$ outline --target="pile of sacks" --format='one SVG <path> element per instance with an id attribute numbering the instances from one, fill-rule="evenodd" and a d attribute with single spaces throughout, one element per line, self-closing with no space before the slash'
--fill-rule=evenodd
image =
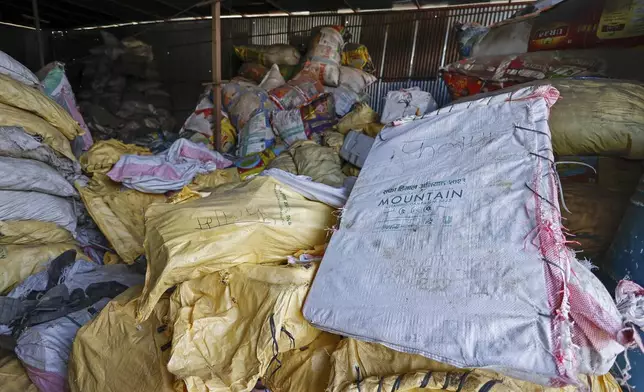
<path id="1" fill-rule="evenodd" d="M 108 32 L 100 31 L 105 44 L 90 50 L 90 55 L 85 58 L 80 90 L 78 94 L 81 111 L 88 126 L 95 138 L 103 140 L 112 138 L 146 147 L 158 152 L 166 149 L 175 138 L 172 133 L 174 126 L 174 120 L 171 113 L 172 105 L 171 95 L 162 88 L 151 47 L 142 41 L 129 37 L 120 41 Z"/>
<path id="2" fill-rule="evenodd" d="M 0 194 L 0 364 L 4 378 L 0 382 L 3 390 L 16 390 L 64 391 L 67 377 L 67 360 L 75 332 L 108 302 L 131 285 L 142 283 L 143 276 L 126 270 L 123 266 L 106 268 L 95 263 L 102 258 L 103 239 L 87 215 L 75 187 L 86 182 L 73 150 L 79 153 L 93 144 L 75 105 L 74 97 L 61 64 L 53 63 L 41 70 L 42 80 L 13 58 L 0 51 Z"/>
<path id="3" fill-rule="evenodd" d="M 378 115 L 366 103 L 365 89 L 376 80 L 372 61 L 364 45 L 344 43 L 344 26 L 324 26 L 313 29 L 311 41 L 305 56 L 292 46 L 281 44 L 266 46 L 251 45 L 235 47 L 235 53 L 243 62 L 238 75 L 223 87 L 222 95 L 224 110 L 221 123 L 223 152 L 237 156 L 235 163 L 242 178 L 257 174 L 268 168 L 280 168 L 296 175 L 305 175 L 323 183 L 339 187 L 347 175 L 356 175 L 359 169 L 344 156 L 340 158 L 339 154 L 346 134 L 353 130 L 374 137 L 382 128 Z M 208 89 L 202 96 L 196 110 L 186 121 L 180 134 L 195 142 L 212 143 L 212 92 Z M 301 162 L 305 156 L 311 164 Z M 428 111 L 426 106 L 421 114 Z"/>
<path id="4" fill-rule="evenodd" d="M 471 101 L 478 98 L 480 93 L 490 96 L 516 91 L 526 86 L 552 85 L 561 93 L 562 99 L 553 107 L 549 122 L 552 133 L 556 163 L 563 190 L 563 215 L 572 247 L 594 263 L 601 266 L 604 273 L 611 274 L 611 265 L 603 260 L 642 172 L 642 162 L 644 158 L 643 129 L 644 86 L 641 73 L 635 65 L 642 51 L 629 46 L 644 39 L 638 32 L 628 41 L 604 32 L 601 26 L 606 22 L 601 13 L 589 13 L 587 9 L 602 9 L 604 3 L 596 1 L 564 0 L 552 5 L 529 6 L 518 16 L 488 27 L 473 23 L 457 24 L 461 60 L 444 67 L 441 72 L 453 99 Z M 582 14 L 596 20 L 586 26 L 599 31 L 586 30 L 574 37 L 567 27 L 557 31 L 562 37 L 543 38 L 538 33 L 555 17 L 564 26 L 573 26 Z M 609 12 L 623 12 L 624 4 Z"/>
<path id="5" fill-rule="evenodd" d="M 337 188 L 277 170 L 265 170 L 259 176 L 207 186 L 200 185 L 197 178 L 180 192 L 166 199 L 153 202 L 143 209 L 143 245 L 147 266 L 145 284 L 131 288 L 114 299 L 100 313 L 77 332 L 71 351 L 68 382 L 72 392 L 92 392 L 118 387 L 133 391 L 252 391 L 255 387 L 277 392 L 326 391 L 411 391 L 420 389 L 462 391 L 492 391 L 529 390 L 572 391 L 577 387 L 547 388 L 487 369 L 466 369 L 389 348 L 323 331 L 310 323 L 303 312 L 312 286 L 329 255 L 326 249 L 334 246 L 341 208 L 346 208 L 342 216 L 356 209 L 347 203 L 347 193 L 331 201 L 327 198 Z M 580 387 L 599 392 L 621 390 L 611 375 L 588 375 L 578 379 Z M 343 219 L 339 230 L 359 225 L 360 221 Z M 223 178 L 229 169 L 217 169 L 206 176 Z M 314 141 L 298 141 L 291 156 Z M 347 283 L 356 276 L 339 275 L 335 279 Z M 386 253 L 395 254 L 399 249 L 387 246 Z M 365 194 L 357 189 L 356 197 Z"/>

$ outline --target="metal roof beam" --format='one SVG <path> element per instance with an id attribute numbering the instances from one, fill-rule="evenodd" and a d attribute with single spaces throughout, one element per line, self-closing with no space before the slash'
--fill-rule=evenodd
<path id="1" fill-rule="evenodd" d="M 117 19 L 123 21 L 129 21 L 121 16 L 120 16 L 104 10 L 105 9 L 97 9 L 97 8 L 85 5 L 78 1 L 70 0 L 60 0 L 60 1 L 85 9 L 104 15 L 106 15 Z"/>
<path id="2" fill-rule="evenodd" d="M 153 19 L 158 19 L 162 20 L 167 18 L 155 13 L 152 13 L 130 5 L 116 0 L 106 0 L 112 3 L 116 4 L 122 7 L 130 9 L 143 15 L 147 15 L 145 16 L 150 17 Z"/>
<path id="3" fill-rule="evenodd" d="M 173 9 L 179 11 L 183 11 L 185 10 L 171 3 L 164 0 L 152 0 L 154 1 L 165 6 Z M 199 17 L 204 16 L 198 14 L 191 11 L 186 11 L 181 13 L 187 14 L 191 16 Z"/>
<path id="4" fill-rule="evenodd" d="M 349 8 L 355 13 L 358 13 L 358 9 L 351 5 L 347 0 L 343 0 L 344 4 Z"/>
<path id="5" fill-rule="evenodd" d="M 275 1 L 273 0 L 265 0 L 266 3 L 281 11 L 286 13 L 291 16 L 291 12 L 285 9 Z"/>

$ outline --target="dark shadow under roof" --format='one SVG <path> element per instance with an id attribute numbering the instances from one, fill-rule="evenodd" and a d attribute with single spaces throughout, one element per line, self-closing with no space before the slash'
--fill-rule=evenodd
<path id="1" fill-rule="evenodd" d="M 38 5 L 42 29 L 62 30 L 80 27 L 106 25 L 138 21 L 161 20 L 178 17 L 202 17 L 211 15 L 211 9 L 209 0 L 39 0 Z M 312 12 L 335 11 L 339 9 L 350 9 L 366 11 L 376 9 L 388 9 L 396 5 L 423 6 L 433 4 L 456 5 L 475 3 L 487 3 L 491 0 L 316 0 L 223 0 L 221 9 L 222 15 L 252 15 L 279 12 L 295 12 L 308 11 Z M 0 5 L 0 21 L 27 26 L 34 26 L 33 12 L 30 0 L 1 0 Z"/>

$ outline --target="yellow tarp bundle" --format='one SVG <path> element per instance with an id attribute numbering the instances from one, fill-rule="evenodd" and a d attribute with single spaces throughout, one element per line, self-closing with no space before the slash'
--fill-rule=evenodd
<path id="1" fill-rule="evenodd" d="M 340 336 L 322 332 L 312 343 L 305 347 L 283 353 L 278 356 L 280 363 L 274 361 L 262 379 L 263 383 L 273 392 L 298 392 L 302 391 L 313 392 L 323 392 L 326 388 L 331 372 L 331 356 L 341 339 Z"/>
<path id="2" fill-rule="evenodd" d="M 47 263 L 67 250 L 74 249 L 78 251 L 77 258 L 82 257 L 82 255 L 74 243 L 50 243 L 52 244 L 34 245 L 0 245 L 0 294 L 6 293 L 19 283 L 31 275 L 43 270 Z"/>
<path id="3" fill-rule="evenodd" d="M 21 127 L 28 134 L 34 136 L 39 136 L 44 144 L 48 145 L 57 153 L 75 162 L 76 160 L 71 149 L 70 144 L 66 137 L 56 128 L 48 122 L 40 117 L 27 111 L 25 111 L 3 103 L 0 100 L 0 124 L 7 126 L 12 126 Z"/>
<path id="4" fill-rule="evenodd" d="M 69 362 L 69 383 L 71 392 L 174 392 L 174 378 L 168 371 L 166 366 L 169 359 L 171 335 L 168 328 L 167 314 L 169 307 L 169 298 L 164 298 L 158 302 L 150 318 L 142 323 L 136 323 L 135 318 L 137 302 L 142 286 L 136 286 L 129 289 L 110 302 L 96 318 L 81 328 L 75 337 Z"/>
<path id="5" fill-rule="evenodd" d="M 89 150 L 81 155 L 80 162 L 83 171 L 87 173 L 99 173 L 106 174 L 118 161 L 122 155 L 152 155 L 149 149 L 131 144 L 127 144 L 115 139 L 97 141 Z"/>
<path id="6" fill-rule="evenodd" d="M 416 355 L 397 352 L 381 345 L 343 338 L 332 355 L 332 370 L 327 389 L 328 392 L 369 392 L 386 391 L 409 392 L 445 391 L 476 392 L 483 390 L 491 392 L 521 391 L 526 392 L 573 392 L 579 390 L 573 386 L 562 388 L 549 388 L 507 377 L 492 371 L 479 369 L 463 370 Z M 603 376 L 581 376 L 580 380 L 590 392 L 621 392 L 620 387 L 610 374 Z M 311 392 L 323 390 L 310 388 Z"/>
<path id="7" fill-rule="evenodd" d="M 56 223 L 31 220 L 25 221 L 0 221 L 0 245 L 41 245 L 51 243 L 56 243 L 73 242 L 74 240 L 70 232 L 54 224 Z"/>
<path id="8" fill-rule="evenodd" d="M 71 116 L 67 111 L 40 91 L 17 81 L 3 74 L 0 74 L 0 102 L 18 109 L 29 112 L 40 117 L 53 126 L 69 140 L 73 140 L 78 136 L 84 134 L 84 131 L 80 126 Z M 9 124 L 3 123 L 3 125 L 20 125 L 18 124 Z"/>
<path id="9" fill-rule="evenodd" d="M 39 392 L 38 388 L 32 383 L 20 361 L 12 351 L 0 350 L 0 389 L 3 392 Z"/>
<path id="10" fill-rule="evenodd" d="M 301 348 L 311 343 L 320 333 L 303 318 L 301 309 L 317 266 L 280 266 L 245 264 L 181 284 L 171 297 L 171 318 L 175 320 L 172 353 L 168 368 L 173 374 L 184 379 L 188 392 L 244 392 L 252 390 L 256 382 L 276 360 L 279 353 Z"/>
<path id="11" fill-rule="evenodd" d="M 240 183 L 224 184 L 214 189 L 210 196 L 180 204 L 154 204 L 147 209 L 145 219 L 145 251 L 148 263 L 145 287 L 139 317 L 145 319 L 160 296 L 169 288 L 183 282 L 200 277 L 244 263 L 265 263 L 282 261 L 297 250 L 310 248 L 326 242 L 327 230 L 335 224 L 332 208 L 322 203 L 311 201 L 271 177 L 262 176 Z"/>
<path id="12" fill-rule="evenodd" d="M 88 212 L 121 258 L 127 263 L 133 263 L 137 257 L 143 254 L 144 226 L 144 217 L 145 209 L 152 203 L 165 201 L 164 195 L 148 194 L 129 189 L 121 190 L 120 184 L 115 183 L 103 174 L 95 173 L 86 187 L 76 186 L 79 192 Z"/>

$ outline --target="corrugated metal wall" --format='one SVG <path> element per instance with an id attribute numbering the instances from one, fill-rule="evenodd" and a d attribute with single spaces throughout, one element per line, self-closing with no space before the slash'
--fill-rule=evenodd
<path id="1" fill-rule="evenodd" d="M 526 2 L 501 5 L 483 5 L 430 9 L 414 11 L 376 12 L 353 14 L 327 14 L 303 16 L 284 16 L 222 19 L 222 77 L 227 80 L 234 76 L 241 64 L 234 54 L 233 45 L 287 43 L 302 48 L 306 46 L 315 27 L 336 24 L 344 24 L 351 35 L 350 41 L 367 45 L 376 68 L 376 75 L 381 79 L 368 89 L 374 109 L 380 110 L 383 98 L 388 90 L 417 86 L 432 93 L 439 104 L 444 105 L 450 101 L 442 81 L 437 80 L 439 67 L 454 61 L 458 58 L 457 43 L 451 29 L 456 21 L 474 21 L 487 25 L 506 19 L 523 7 Z M 211 81 L 211 24 L 209 20 L 180 22 L 112 28 L 108 30 L 120 38 L 135 34 L 140 39 L 152 45 L 163 81 L 173 97 L 175 116 L 180 124 L 191 112 L 204 88 L 202 84 Z M 73 64 L 80 66 L 83 58 L 87 56 L 90 48 L 102 44 L 98 30 L 85 31 L 69 31 L 53 37 L 53 51 L 56 59 L 70 64 L 69 70 L 74 76 Z"/>
<path id="2" fill-rule="evenodd" d="M 517 11 L 524 7 L 525 2 L 499 5 L 485 5 L 432 9 L 416 11 L 349 14 L 336 14 L 309 16 L 271 17 L 248 19 L 227 19 L 222 27 L 223 31 L 234 30 L 237 35 L 235 44 L 242 43 L 244 35 L 248 44 L 260 44 L 289 43 L 297 47 L 304 48 L 310 39 L 312 30 L 318 26 L 344 24 L 351 35 L 350 42 L 358 42 L 367 46 L 375 66 L 379 81 L 368 89 L 371 105 L 380 112 L 384 95 L 390 90 L 415 86 L 432 93 L 441 106 L 449 102 L 447 91 L 442 82 L 437 79 L 439 67 L 458 59 L 457 41 L 451 27 L 457 22 L 478 22 L 484 25 L 492 24 L 508 18 Z M 229 59 L 231 65 L 225 68 L 224 78 L 233 77 L 235 69 L 235 59 Z M 224 47 L 224 59 L 229 49 Z"/>

